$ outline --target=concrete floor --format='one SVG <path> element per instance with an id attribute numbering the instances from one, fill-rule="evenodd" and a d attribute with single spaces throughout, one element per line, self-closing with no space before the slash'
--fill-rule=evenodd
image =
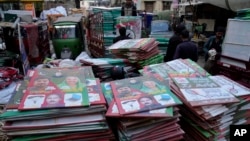
<path id="1" fill-rule="evenodd" d="M 203 68 L 205 63 L 205 59 L 204 55 L 199 55 L 199 57 L 197 63 L 198 64 Z"/>

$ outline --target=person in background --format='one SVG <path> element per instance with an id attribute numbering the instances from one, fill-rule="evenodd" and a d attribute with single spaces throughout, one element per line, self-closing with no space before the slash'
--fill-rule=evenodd
<path id="1" fill-rule="evenodd" d="M 181 24 L 180 24 L 176 26 L 175 24 L 173 25 L 174 35 L 170 38 L 168 46 L 166 53 L 166 55 L 164 57 L 164 62 L 170 61 L 174 59 L 173 58 L 177 45 L 181 43 L 182 41 L 181 37 L 180 36 L 181 31 L 186 29 L 185 25 Z"/>
<path id="2" fill-rule="evenodd" d="M 184 23 L 185 22 L 184 18 L 185 20 L 185 16 L 183 14 L 180 18 L 180 23 Z"/>
<path id="3" fill-rule="evenodd" d="M 204 48 L 203 49 L 205 53 L 205 60 L 204 69 L 209 73 L 212 75 L 215 75 L 217 70 L 216 69 L 216 64 L 217 60 L 219 60 L 221 52 L 222 52 L 222 45 L 223 41 L 224 29 L 223 27 L 218 27 L 218 29 L 216 31 L 216 35 L 210 37 L 208 41 L 204 44 Z"/>
<path id="4" fill-rule="evenodd" d="M 132 0 L 126 0 L 126 2 L 122 7 L 121 12 L 121 16 L 137 16 L 137 9 Z"/>
<path id="5" fill-rule="evenodd" d="M 130 39 L 132 39 L 126 35 L 126 28 L 125 27 L 121 27 L 120 29 L 119 27 L 119 34 L 121 34 L 117 37 L 113 39 L 113 43 L 115 43 L 121 40 Z"/>
<path id="6" fill-rule="evenodd" d="M 189 40 L 189 31 L 185 30 L 184 29 L 181 33 L 181 37 L 183 42 L 178 45 L 177 47 L 173 58 L 176 59 L 180 58 L 185 59 L 189 58 L 190 59 L 195 62 L 197 62 L 198 58 L 198 49 L 197 45 L 193 43 L 193 42 Z"/>
<path id="7" fill-rule="evenodd" d="M 215 35 L 210 37 L 208 41 L 204 44 L 204 46 L 203 50 L 205 54 L 205 61 L 206 63 L 209 57 L 208 52 L 208 51 L 212 49 L 215 49 L 216 53 L 215 61 L 216 60 L 218 60 L 220 55 L 222 51 L 222 46 L 224 33 L 225 31 L 224 27 L 218 27 L 216 31 L 216 34 Z"/>

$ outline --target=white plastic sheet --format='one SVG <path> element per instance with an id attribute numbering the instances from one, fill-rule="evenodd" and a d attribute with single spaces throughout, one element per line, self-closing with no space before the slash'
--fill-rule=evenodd
<path id="1" fill-rule="evenodd" d="M 11 97 L 14 92 L 14 91 L 16 87 L 16 83 L 14 82 L 12 82 L 9 86 L 1 90 L 0 91 L 0 104 L 7 104 Z"/>
<path id="2" fill-rule="evenodd" d="M 67 16 L 67 12 L 65 8 L 61 6 L 57 6 L 56 8 L 52 8 L 49 10 L 43 10 L 40 15 L 40 19 L 42 20 L 46 20 L 47 19 L 47 15 L 54 14 L 61 14 L 65 16 Z"/>

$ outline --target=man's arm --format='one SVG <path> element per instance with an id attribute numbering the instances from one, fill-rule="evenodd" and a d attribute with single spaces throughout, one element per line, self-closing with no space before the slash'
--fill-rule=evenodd
<path id="1" fill-rule="evenodd" d="M 213 41 L 213 37 L 210 37 L 208 41 L 204 44 L 203 49 L 204 53 L 206 54 L 208 51 L 210 47 L 208 46 L 210 46 L 212 41 Z"/>

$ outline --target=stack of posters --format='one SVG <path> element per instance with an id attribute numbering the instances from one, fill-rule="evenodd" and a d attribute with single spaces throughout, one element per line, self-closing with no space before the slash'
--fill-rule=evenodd
<path id="1" fill-rule="evenodd" d="M 1 90 L 0 91 L 0 115 L 4 112 L 8 104 L 8 102 L 13 96 L 14 94 L 15 96 L 15 90 L 17 86 L 18 86 L 20 82 L 12 82 L 10 85 Z M 2 140 L 0 141 L 5 140 L 6 136 L 5 137 L 4 133 L 2 129 L 2 126 L 0 126 L 0 140 Z M 3 125 L 3 121 L 0 120 L 0 125 Z"/>
<path id="2" fill-rule="evenodd" d="M 9 94 L 10 98 L 8 98 L 8 100 L 4 106 L 1 112 L 0 111 L 0 115 L 5 112 L 6 112 L 6 108 L 8 110 L 17 110 L 18 107 L 20 103 L 21 99 L 23 95 L 23 93 L 27 87 L 29 81 L 30 75 L 31 70 L 30 69 L 25 77 L 24 75 L 23 81 L 18 81 L 14 83 L 16 84 L 12 86 L 11 94 L 8 93 L 5 89 L 2 91 L 0 91 L 1 94 Z M 2 126 L 0 126 L 0 140 L 6 140 L 6 138 L 8 138 L 5 134 L 2 129 Z M 4 125 L 4 121 L 0 119 L 0 125 Z M 7 89 L 8 91 L 10 90 L 8 89 Z"/>
<path id="3" fill-rule="evenodd" d="M 154 77 L 148 76 L 141 76 L 139 77 L 129 78 L 125 79 L 102 83 L 103 92 L 107 102 L 109 108 L 106 114 L 106 116 L 112 120 L 111 124 L 117 133 L 119 140 L 181 140 L 184 133 L 180 127 L 178 123 L 180 115 L 178 111 L 177 105 L 181 105 L 183 103 L 170 91 L 169 87 L 168 82 L 159 80 Z"/>
<path id="4" fill-rule="evenodd" d="M 236 124 L 234 125 L 241 124 L 250 124 L 250 114 L 249 116 L 250 108 L 250 103 L 249 105 L 250 97 L 250 89 L 246 87 L 241 84 L 236 82 L 229 78 L 222 75 L 218 75 L 214 76 L 210 76 L 209 78 L 211 79 L 217 84 L 227 91 L 231 93 L 240 100 L 240 102 L 232 105 L 228 105 L 227 108 L 229 109 L 226 114 L 225 115 L 225 112 L 222 118 L 225 119 L 226 119 L 226 115 L 227 114 L 228 115 L 227 118 L 231 119 L 223 125 L 225 126 L 220 126 L 220 131 L 224 131 L 219 135 L 223 135 L 228 138 L 229 138 L 229 132 L 228 128 L 225 127 L 229 125 L 230 124 Z"/>
<path id="5" fill-rule="evenodd" d="M 237 11 L 235 19 L 248 20 L 250 19 L 250 8 L 245 8 L 247 9 L 243 9 L 237 10 Z"/>
<path id="6" fill-rule="evenodd" d="M 2 129 L 7 137 L 10 139 L 21 140 L 75 140 L 83 138 L 87 140 L 100 140 L 98 139 L 107 140 L 114 139 L 112 132 L 107 123 L 105 115 L 107 110 L 106 103 L 101 87 L 100 80 L 94 77 L 91 67 L 78 67 L 76 68 L 65 68 L 43 69 L 37 69 L 29 73 L 29 83 L 26 83 L 27 87 L 26 90 L 18 88 L 16 94 L 7 106 L 8 107 L 4 113 L 0 115 L 0 120 L 4 122 Z"/>
<path id="7" fill-rule="evenodd" d="M 91 66 L 93 70 L 94 75 L 98 78 L 103 82 L 104 81 L 112 80 L 111 77 L 111 72 L 114 67 L 117 66 L 125 67 L 129 69 L 130 67 L 131 69 L 129 70 L 133 70 L 133 68 L 135 69 L 129 62 L 127 59 L 109 58 L 92 58 L 90 59 L 80 59 L 80 63 L 81 62 L 83 66 Z"/>
<path id="8" fill-rule="evenodd" d="M 161 56 L 159 56 L 158 42 L 153 38 L 143 38 L 139 39 L 130 39 L 118 41 L 118 42 L 112 45 L 108 48 L 109 50 L 115 57 L 120 58 L 128 59 L 131 63 L 135 63 L 141 68 L 146 65 L 151 65 L 149 64 L 144 64 L 147 62 L 156 63 L 160 63 L 163 61 L 163 57 Z"/>
<path id="9" fill-rule="evenodd" d="M 102 23 L 101 21 L 102 26 L 103 36 L 104 43 L 104 47 L 105 49 L 107 48 L 111 45 L 113 44 L 113 39 L 120 35 L 113 34 L 116 32 L 116 28 L 115 27 L 117 18 L 121 15 L 121 7 L 102 7 L 96 6 L 98 7 L 93 6 L 92 9 L 93 13 L 96 14 L 101 12 L 102 18 Z M 112 53 L 111 55 L 107 50 L 105 50 L 104 57 L 112 57 Z"/>
<path id="10" fill-rule="evenodd" d="M 242 101 L 232 93 L 220 85 L 217 82 L 209 78 L 214 76 L 210 76 L 208 77 L 175 77 L 171 79 L 175 82 L 171 84 L 172 91 L 177 94 L 184 104 L 180 109 L 181 117 L 182 117 L 181 124 L 183 128 L 187 135 L 195 140 L 208 140 L 212 139 L 219 140 L 225 140 L 229 133 L 229 125 L 232 124 L 240 123 L 242 119 L 236 118 L 234 118 L 235 112 L 242 106 L 247 105 L 247 100 L 243 99 Z M 247 119 L 245 122 L 247 123 Z"/>
<path id="11" fill-rule="evenodd" d="M 184 104 L 178 107 L 181 114 L 180 123 L 181 127 L 183 128 L 186 134 L 186 138 L 190 140 L 209 140 L 213 139 L 222 140 L 228 140 L 229 136 L 229 126 L 233 124 L 249 124 L 249 107 L 250 109 L 249 100 L 249 89 L 238 83 L 224 76 L 218 75 L 212 76 L 208 73 L 196 63 L 189 59 L 179 59 L 163 63 L 146 66 L 140 71 L 144 75 L 153 76 L 161 80 L 170 80 L 171 89 L 181 100 Z"/>
<path id="12" fill-rule="evenodd" d="M 172 61 L 166 62 L 166 64 L 174 71 L 171 71 L 168 73 L 171 78 L 176 77 L 203 77 L 211 75 L 196 63 L 189 59 L 177 59 Z"/>
<path id="13" fill-rule="evenodd" d="M 173 81 L 169 78 L 178 77 L 206 77 L 211 75 L 207 72 L 201 67 L 196 63 L 189 59 L 177 59 L 175 60 L 163 63 L 148 65 L 149 66 L 144 66 L 141 72 L 144 75 L 149 75 L 154 76 L 160 79 L 166 79 L 170 81 L 171 84 L 172 82 Z"/>

